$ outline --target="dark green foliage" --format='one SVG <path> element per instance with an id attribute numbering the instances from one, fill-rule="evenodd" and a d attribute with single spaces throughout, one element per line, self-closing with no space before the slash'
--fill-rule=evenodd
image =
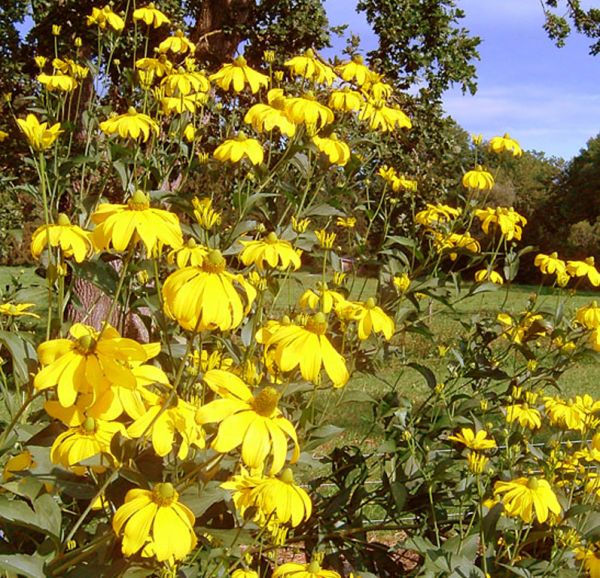
<path id="1" fill-rule="evenodd" d="M 477 48 L 480 42 L 480 38 L 469 36 L 469 31 L 459 25 L 464 15 L 453 0 L 359 0 L 357 9 L 365 12 L 367 19 L 379 37 L 379 47 L 368 55 L 375 68 L 385 73 L 401 89 L 419 87 L 421 97 L 429 101 L 439 99 L 444 91 L 455 84 L 474 95 L 476 89 L 476 70 L 473 61 L 479 58 Z"/>
<path id="2" fill-rule="evenodd" d="M 557 0 L 544 0 L 543 3 L 546 21 L 544 27 L 549 37 L 560 47 L 564 46 L 567 38 L 571 32 L 571 25 L 580 33 L 590 38 L 590 55 L 596 55 L 600 53 L 600 9 L 596 8 L 584 9 L 580 0 L 568 0 L 564 2 Z"/>

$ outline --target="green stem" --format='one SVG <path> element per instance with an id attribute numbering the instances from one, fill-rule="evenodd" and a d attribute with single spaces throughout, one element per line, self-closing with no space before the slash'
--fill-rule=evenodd
<path id="1" fill-rule="evenodd" d="M 90 501 L 88 505 L 76 522 L 63 542 L 61 550 L 63 552 L 67 545 L 71 540 L 91 510 L 96 500 L 103 495 L 107 487 L 115 480 L 118 475 L 118 470 L 114 470 L 106 479 L 94 497 Z"/>
<path id="2" fill-rule="evenodd" d="M 29 393 L 27 397 L 6 428 L 2 434 L 0 438 L 0 448 L 4 443 L 9 435 L 16 425 L 21 416 L 23 415 L 30 404 L 38 397 L 42 395 L 43 391 L 38 391 L 34 393 Z"/>

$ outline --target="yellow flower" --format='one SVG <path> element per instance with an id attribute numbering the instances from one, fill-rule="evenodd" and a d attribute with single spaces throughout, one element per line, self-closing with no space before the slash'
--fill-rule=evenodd
<path id="1" fill-rule="evenodd" d="M 522 227 L 527 224 L 527 219 L 515 211 L 512 207 L 508 208 L 504 207 L 497 207 L 494 209 L 488 207 L 485 210 L 481 209 L 475 209 L 475 215 L 480 219 L 483 231 L 487 234 L 489 234 L 490 225 L 495 225 L 500 228 L 501 233 L 508 240 L 516 239 L 521 241 Z"/>
<path id="2" fill-rule="evenodd" d="M 210 76 L 210 80 L 215 82 L 221 88 L 226 91 L 231 89 L 235 92 L 241 92 L 247 84 L 254 95 L 262 88 L 266 88 L 269 83 L 269 77 L 249 67 L 246 60 L 243 56 L 238 56 L 231 64 L 224 64 L 218 72 Z"/>
<path id="3" fill-rule="evenodd" d="M 492 138 L 489 143 L 490 149 L 491 150 L 496 153 L 501 153 L 505 151 L 512 153 L 512 157 L 518 157 L 522 156 L 522 150 L 519 144 L 516 140 L 512 139 L 508 133 L 505 133 L 503 137 L 497 136 Z"/>
<path id="4" fill-rule="evenodd" d="M 296 233 L 300 234 L 305 233 L 309 226 L 311 221 L 309 218 L 298 219 L 296 216 L 292 216 L 291 219 L 292 224 L 292 228 Z"/>
<path id="5" fill-rule="evenodd" d="M 202 449 L 205 445 L 203 429 L 194 421 L 195 411 L 193 406 L 176 396 L 169 400 L 167 396 L 163 397 L 145 390 L 141 393 L 149 407 L 143 414 L 138 416 L 128 428 L 126 433 L 133 438 L 151 436 L 152 445 L 157 455 L 163 457 L 172 451 L 175 440 L 175 433 L 179 434 L 181 440 L 177 456 L 178 460 L 184 460 L 188 454 L 191 443 Z"/>
<path id="6" fill-rule="evenodd" d="M 336 134 L 332 133 L 329 138 L 316 135 L 312 137 L 312 140 L 318 150 L 327 156 L 331 164 L 336 164 L 342 166 L 346 165 L 350 157 L 350 148 L 346 143 L 339 141 Z"/>
<path id="7" fill-rule="evenodd" d="M 264 104 L 260 103 L 253 106 L 249 109 L 244 118 L 244 122 L 251 125 L 258 132 L 269 132 L 276 128 L 283 134 L 289 137 L 293 137 L 296 131 L 296 126 L 288 114 L 286 108 L 286 100 L 282 89 L 275 88 L 268 91 L 267 98 L 269 104 Z"/>
<path id="8" fill-rule="evenodd" d="M 598 307 L 597 302 L 593 301 L 590 305 L 578 309 L 575 317 L 577 322 L 582 325 L 588 329 L 596 329 L 600 327 L 600 307 Z"/>
<path id="9" fill-rule="evenodd" d="M 356 217 L 338 217 L 336 220 L 336 225 L 341 227 L 344 228 L 354 228 L 356 224 L 357 220 Z"/>
<path id="10" fill-rule="evenodd" d="M 54 58 L 52 62 L 53 67 L 58 70 L 63 74 L 72 76 L 76 79 L 82 79 L 88 76 L 89 70 L 87 67 L 78 65 L 77 63 L 70 59 L 62 60 L 58 58 Z"/>
<path id="11" fill-rule="evenodd" d="M 25 450 L 14 456 L 13 456 L 8 460 L 3 469 L 3 480 L 6 482 L 13 478 L 15 473 L 25 471 L 33 468 L 36 466 L 31 453 L 27 450 Z"/>
<path id="12" fill-rule="evenodd" d="M 59 36 L 61 32 L 62 27 L 60 25 L 56 25 L 54 23 L 51 28 L 51 32 L 53 36 Z"/>
<path id="13" fill-rule="evenodd" d="M 156 29 L 164 24 L 168 24 L 171 22 L 169 18 L 159 10 L 155 8 L 154 3 L 150 3 L 145 7 L 136 9 L 133 13 L 133 17 L 134 21 L 142 21 L 148 26 L 152 26 Z"/>
<path id="14" fill-rule="evenodd" d="M 168 211 L 151 208 L 148 197 L 144 192 L 137 190 L 126 204 L 100 204 L 91 217 L 96 226 L 92 234 L 93 243 L 100 250 L 108 249 L 112 246 L 116 251 L 125 251 L 130 244 L 140 241 L 144 244 L 148 257 L 163 245 L 168 245 L 176 249 L 183 244 L 182 234 L 177 215 Z"/>
<path id="15" fill-rule="evenodd" d="M 349 301 L 346 301 L 336 305 L 336 314 L 341 318 L 347 321 L 356 321 L 358 324 L 357 328 L 359 340 L 364 340 L 368 338 L 372 332 L 382 333 L 387 341 L 392 338 L 395 330 L 395 325 L 393 319 L 386 314 L 376 303 L 374 298 L 370 297 L 365 303 Z"/>
<path id="16" fill-rule="evenodd" d="M 355 54 L 350 61 L 342 63 L 342 64 L 336 67 L 336 71 L 341 76 L 343 80 L 350 82 L 353 81 L 360 87 L 370 80 L 372 74 L 368 67 L 364 65 L 363 57 L 361 55 Z"/>
<path id="17" fill-rule="evenodd" d="M 181 114 L 185 112 L 195 113 L 197 105 L 202 105 L 206 103 L 207 97 L 205 93 L 195 93 L 195 94 L 166 97 L 161 98 L 161 103 L 164 115 L 168 115 L 174 113 Z"/>
<path id="18" fill-rule="evenodd" d="M 309 564 L 291 563 L 285 563 L 277 567 L 273 574 L 273 578 L 341 578 L 340 574 L 334 571 L 322 569 L 319 562 L 313 558 L 313 559 Z"/>
<path id="19" fill-rule="evenodd" d="M 448 437 L 449 440 L 464 444 L 468 448 L 475 451 L 481 451 L 493 449 L 497 447 L 494 439 L 487 438 L 488 433 L 484 430 L 480 430 L 475 433 L 471 428 L 461 428 L 460 433 Z"/>
<path id="20" fill-rule="evenodd" d="M 167 96 L 176 96 L 181 95 L 186 96 L 193 92 L 200 92 L 205 93 L 209 91 L 210 87 L 209 81 L 202 73 L 194 71 L 189 71 L 182 67 L 175 72 L 168 72 L 161 82 L 161 86 L 164 86 L 165 90 Z"/>
<path id="21" fill-rule="evenodd" d="M 534 260 L 534 265 L 540 269 L 543 274 L 555 274 L 559 277 L 567 274 L 565 261 L 558 258 L 557 252 L 553 252 L 549 255 L 541 254 L 537 254 Z"/>
<path id="22" fill-rule="evenodd" d="M 479 165 L 474 169 L 464 174 L 462 181 L 463 186 L 468 189 L 479 190 L 491 190 L 495 185 L 493 176 Z"/>
<path id="23" fill-rule="evenodd" d="M 183 136 L 186 141 L 190 142 L 190 143 L 194 141 L 196 134 L 196 130 L 193 124 L 192 123 L 188 123 L 185 127 L 183 132 Z"/>
<path id="24" fill-rule="evenodd" d="M 499 313 L 496 320 L 503 325 L 507 326 L 506 337 L 510 338 L 514 343 L 520 344 L 545 334 L 547 330 L 543 322 L 543 316 L 539 314 L 533 314 L 527 311 L 516 324 L 511 316 L 505 313 Z"/>
<path id="25" fill-rule="evenodd" d="M 339 110 L 347 112 L 358 111 L 364 104 L 364 97 L 358 92 L 345 87 L 344 89 L 332 91 L 329 97 L 328 106 L 334 110 Z"/>
<path id="26" fill-rule="evenodd" d="M 159 133 L 159 125 L 151 118 L 145 114 L 139 113 L 131 106 L 126 113 L 111 117 L 99 124 L 100 129 L 108 135 L 117 134 L 122 138 L 128 138 L 137 139 L 141 137 L 144 142 L 148 140 L 150 133 L 154 133 L 157 137 Z"/>
<path id="27" fill-rule="evenodd" d="M 125 497 L 125 502 L 115 513 L 112 524 L 114 532 L 119 536 L 123 533 L 122 551 L 125 556 L 132 556 L 143 548 L 154 556 L 159 561 L 182 560 L 196 547 L 197 541 L 194 531 L 195 516 L 185 505 L 179 502 L 179 495 L 170 483 L 158 483 L 153 490 L 134 489 L 129 490 Z"/>
<path id="28" fill-rule="evenodd" d="M 30 303 L 26 303 L 14 304 L 9 302 L 0 304 L 0 315 L 5 315 L 11 317 L 27 316 L 39 319 L 39 315 L 38 315 L 27 310 L 37 305 Z"/>
<path id="29" fill-rule="evenodd" d="M 494 486 L 494 495 L 501 498 L 507 516 L 517 516 L 527 523 L 531 523 L 535 517 L 540 523 L 544 523 L 548 518 L 549 514 L 552 513 L 558 516 L 562 511 L 556 495 L 546 480 L 533 477 L 529 478 L 523 477 L 507 482 L 497 481 Z"/>
<path id="30" fill-rule="evenodd" d="M 325 313 L 331 312 L 333 308 L 346 302 L 345 298 L 342 294 L 332 290 L 329 290 L 326 284 L 317 283 L 318 288 L 317 293 L 311 289 L 306 290 L 299 299 L 299 305 L 303 308 L 307 308 L 315 311 L 319 310 Z"/>
<path id="31" fill-rule="evenodd" d="M 49 58 L 47 58 L 43 56 L 39 55 L 34 57 L 35 64 L 37 65 L 41 72 L 47 63 L 48 59 Z"/>
<path id="32" fill-rule="evenodd" d="M 451 260 L 455 262 L 458 254 L 452 249 L 459 248 L 474 253 L 479 253 L 481 249 L 477 240 L 471 236 L 469 232 L 463 233 L 453 233 L 445 234 L 438 233 L 434 234 L 434 242 L 439 252 L 446 251 L 449 255 Z"/>
<path id="33" fill-rule="evenodd" d="M 504 279 L 498 272 L 491 270 L 485 269 L 476 271 L 474 278 L 477 283 L 481 283 L 485 281 L 489 281 L 495 284 L 500 285 L 504 284 Z"/>
<path id="34" fill-rule="evenodd" d="M 164 53 L 169 51 L 178 54 L 184 54 L 188 52 L 193 55 L 196 50 L 196 45 L 185 37 L 183 30 L 177 30 L 173 36 L 170 36 L 161 42 L 158 46 L 158 51 Z"/>
<path id="35" fill-rule="evenodd" d="M 48 149 L 55 141 L 62 132 L 60 122 L 48 127 L 48 122 L 39 123 L 38 119 L 32 114 L 28 114 L 26 119 L 17 119 L 17 123 L 22 131 L 25 135 L 31 147 L 38 152 Z"/>
<path id="36" fill-rule="evenodd" d="M 586 548 L 582 546 L 578 547 L 575 551 L 575 555 L 576 559 L 581 561 L 590 578 L 600 578 L 600 542 L 595 542 L 597 543 Z"/>
<path id="37" fill-rule="evenodd" d="M 184 246 L 171 250 L 167 257 L 167 262 L 170 263 L 176 262 L 179 269 L 189 266 L 201 266 L 204 260 L 207 256 L 209 252 L 208 248 L 202 245 L 198 245 L 194 239 L 190 238 Z"/>
<path id="38" fill-rule="evenodd" d="M 403 274 L 394 276 L 393 281 L 394 285 L 400 293 L 406 293 L 410 287 L 411 281 L 407 273 L 401 273 Z"/>
<path id="39" fill-rule="evenodd" d="M 301 76 L 318 83 L 324 83 L 331 85 L 336 77 L 335 73 L 331 67 L 321 62 L 312 49 L 307 49 L 303 56 L 296 56 L 283 63 L 290 71 L 290 73 L 296 76 Z"/>
<path id="40" fill-rule="evenodd" d="M 172 73 L 173 69 L 173 65 L 164 54 L 160 54 L 157 58 L 146 58 L 138 59 L 135 63 L 135 67 L 148 75 L 147 84 L 150 84 L 155 76 L 159 78 Z M 173 85 L 169 85 L 170 88 Z"/>
<path id="41" fill-rule="evenodd" d="M 70 428 L 58 436 L 53 443 L 50 452 L 51 463 L 59 464 L 66 468 L 73 468 L 76 473 L 85 473 L 85 471 L 78 468 L 79 463 L 99 455 L 99 464 L 91 467 L 96 471 L 103 471 L 108 467 L 113 466 L 116 461 L 110 450 L 111 439 L 119 432 L 125 434 L 125 427 L 119 422 L 110 422 L 89 417 L 79 426 Z"/>
<path id="42" fill-rule="evenodd" d="M 509 424 L 517 420 L 521 426 L 521 427 L 531 429 L 536 429 L 541 427 L 541 414 L 537 409 L 530 407 L 528 403 L 524 403 L 522 404 L 517 404 L 506 406 L 506 419 Z"/>
<path id="43" fill-rule="evenodd" d="M 384 165 L 384 166 L 380 168 L 378 172 L 391 187 L 394 192 L 397 192 L 401 190 L 405 190 L 411 192 L 417 192 L 417 181 L 410 179 L 408 179 L 402 175 L 398 175 L 393 167 L 388 167 Z"/>
<path id="44" fill-rule="evenodd" d="M 252 499 L 261 512 L 265 519 L 271 519 L 280 524 L 289 524 L 294 528 L 310 518 L 312 511 L 312 504 L 310 498 L 304 489 L 295 484 L 294 477 L 291 469 L 286 468 L 278 478 L 272 477 L 260 479 L 252 491 Z"/>
<path id="45" fill-rule="evenodd" d="M 383 132 L 392 131 L 398 128 L 412 128 L 412 123 L 407 115 L 399 109 L 394 107 L 388 107 L 383 100 L 371 99 L 363 104 L 359 116 L 359 120 L 369 121 L 369 125 L 372 130 L 379 130 Z"/>
<path id="46" fill-rule="evenodd" d="M 587 277 L 590 283 L 595 287 L 600 286 L 600 272 L 596 269 L 594 257 L 589 257 L 582 261 L 567 261 L 567 273 L 574 277 Z"/>
<path id="47" fill-rule="evenodd" d="M 289 241 L 278 238 L 274 232 L 271 232 L 261 240 L 249 241 L 239 241 L 244 247 L 239 257 L 243 264 L 247 266 L 251 264 L 255 264 L 259 271 L 263 271 L 265 267 L 273 269 L 286 270 L 290 268 L 297 271 L 301 265 L 301 251 L 295 249 Z"/>
<path id="48" fill-rule="evenodd" d="M 481 134 L 475 134 L 473 133 L 469 136 L 471 136 L 471 141 L 475 146 L 482 144 L 483 140 L 483 135 Z"/>
<path id="49" fill-rule="evenodd" d="M 312 93 L 307 93 L 301 97 L 290 98 L 286 99 L 286 109 L 289 116 L 295 124 L 304 124 L 317 130 L 334 121 L 334 114 L 330 109 L 318 102 Z"/>
<path id="50" fill-rule="evenodd" d="M 210 370 L 215 369 L 230 370 L 233 365 L 233 359 L 224 355 L 223 351 L 217 349 L 209 353 L 205 348 L 200 351 L 196 350 L 190 354 L 190 370 L 194 375 L 198 375 L 200 371 L 204 373 Z"/>
<path id="51" fill-rule="evenodd" d="M 287 454 L 287 438 L 291 439 L 294 445 L 291 463 L 297 461 L 299 454 L 297 434 L 293 426 L 282 414 L 277 405 L 280 395 L 274 387 L 267 386 L 254 396 L 242 379 L 233 374 L 222 370 L 210 370 L 204 374 L 203 378 L 207 385 L 221 397 L 199 408 L 196 413 L 196 420 L 199 424 L 220 423 L 217 435 L 210 446 L 219 453 L 227 453 L 240 446 L 242 459 L 247 466 L 254 469 L 262 469 L 268 457 L 271 457 L 270 473 L 275 474 L 283 468 Z"/>
<path id="52" fill-rule="evenodd" d="M 160 53 L 172 52 L 176 54 L 184 54 L 190 51 L 190 54 L 194 54 L 196 48 L 194 43 L 193 43 L 187 39 L 182 30 L 177 30 L 174 35 L 169 37 L 160 43 L 158 49 Z"/>
<path id="53" fill-rule="evenodd" d="M 371 72 L 368 80 L 362 87 L 363 92 L 369 96 L 372 100 L 380 101 L 388 99 L 393 94 L 393 89 L 391 85 L 383 81 L 383 75 L 373 72 Z"/>
<path id="54" fill-rule="evenodd" d="M 571 400 L 565 401 L 557 397 L 547 397 L 544 399 L 546 412 L 552 424 L 569 429 L 583 431 L 585 428 L 585 423 L 586 413 L 583 408 Z"/>
<path id="55" fill-rule="evenodd" d="M 428 226 L 446 223 L 458 217 L 462 212 L 460 208 L 455 208 L 442 204 L 434 205 L 427 203 L 427 209 L 424 210 L 417 213 L 415 217 L 415 222 L 424 226 Z"/>
<path id="56" fill-rule="evenodd" d="M 470 471 L 475 474 L 479 475 L 483 473 L 488 462 L 489 462 L 489 458 L 482 454 L 479 454 L 475 452 L 469 452 L 467 458 L 467 463 Z"/>
<path id="57" fill-rule="evenodd" d="M 315 235 L 322 249 L 332 249 L 335 242 L 337 236 L 336 233 L 328 233 L 325 229 L 315 230 Z"/>
<path id="58" fill-rule="evenodd" d="M 4 141 L 9 137 L 9 133 L 6 132 L 2 130 L 0 130 L 0 143 Z"/>
<path id="59" fill-rule="evenodd" d="M 213 156 L 218 160 L 222 162 L 229 161 L 236 163 L 246 156 L 253 165 L 261 165 L 264 159 L 264 151 L 259 141 L 255 139 L 246 137 L 245 133 L 241 132 L 233 139 L 229 139 L 225 141 L 215 149 Z"/>
<path id="60" fill-rule="evenodd" d="M 66 74 L 54 74 L 50 75 L 43 73 L 39 74 L 36 79 L 50 91 L 71 92 L 77 88 L 78 84 L 76 79 Z"/>
<path id="61" fill-rule="evenodd" d="M 34 388 L 41 390 L 57 386 L 58 399 L 64 408 L 74 405 L 78 392 L 99 394 L 114 384 L 135 388 L 136 378 L 127 364 L 134 362 L 143 362 L 152 356 L 144 347 L 133 340 L 124 338 L 113 328 L 107 325 L 101 334 L 92 327 L 77 323 L 70 328 L 69 333 L 74 339 L 56 339 L 43 342 L 38 348 L 38 358 L 42 367 L 34 379 Z"/>
<path id="62" fill-rule="evenodd" d="M 221 224 L 221 216 L 219 212 L 215 211 L 212 207 L 212 200 L 209 198 L 200 199 L 193 197 L 192 202 L 194 209 L 194 215 L 199 225 L 207 231 L 211 230 L 214 227 Z"/>
<path id="63" fill-rule="evenodd" d="M 80 263 L 93 253 L 93 246 L 89 232 L 82 229 L 76 225 L 72 225 L 66 215 L 62 213 L 58 215 L 57 224 L 47 225 L 43 225 L 37 228 L 32 236 L 31 245 L 31 252 L 33 257 L 38 259 L 48 242 L 51 247 L 60 247 L 63 256 L 67 258 L 74 257 L 76 262 Z"/>
<path id="64" fill-rule="evenodd" d="M 235 569 L 231 575 L 231 578 L 259 578 L 259 575 L 256 571 L 252 570 Z"/>
<path id="65" fill-rule="evenodd" d="M 264 328 L 257 333 L 256 338 L 258 342 L 265 344 L 265 355 L 273 352 L 273 359 L 278 368 L 284 372 L 292 371 L 298 367 L 304 379 L 319 385 L 321 378 L 321 368 L 323 367 L 336 388 L 344 386 L 349 379 L 349 375 L 343 356 L 336 351 L 325 334 L 327 327 L 327 319 L 324 313 L 319 312 L 313 316 L 307 319 L 304 325 L 291 324 L 274 326 L 271 331 Z"/>
<path id="66" fill-rule="evenodd" d="M 102 8 L 92 8 L 92 14 L 86 17 L 86 22 L 87 26 L 97 25 L 101 30 L 105 30 L 109 26 L 116 31 L 120 31 L 124 29 L 124 21 L 121 17 L 114 13 L 109 5 L 107 5 Z"/>
<path id="67" fill-rule="evenodd" d="M 171 274 L 166 280 L 163 286 L 163 295 L 165 302 L 165 311 L 168 316 L 177 320 L 184 329 L 191 331 L 201 331 L 219 329 L 223 331 L 234 329 L 240 325 L 256 297 L 256 291 L 242 276 L 225 271 L 225 260 L 218 250 L 211 250 L 200 266 L 183 268 Z"/>

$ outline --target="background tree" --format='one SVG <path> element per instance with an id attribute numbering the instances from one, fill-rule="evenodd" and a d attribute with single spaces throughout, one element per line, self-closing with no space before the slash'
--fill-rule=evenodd
<path id="1" fill-rule="evenodd" d="M 544 9 L 545 19 L 544 27 L 550 38 L 554 40 L 558 47 L 564 46 L 567 38 L 570 34 L 573 26 L 577 32 L 584 34 L 590 38 L 590 55 L 596 55 L 600 53 L 600 8 L 583 8 L 580 0 L 543 0 L 542 5 Z"/>

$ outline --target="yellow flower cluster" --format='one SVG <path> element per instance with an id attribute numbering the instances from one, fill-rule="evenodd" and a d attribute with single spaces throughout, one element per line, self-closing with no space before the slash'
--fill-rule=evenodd
<path id="1" fill-rule="evenodd" d="M 527 219 L 518 213 L 512 208 L 500 207 L 492 208 L 488 207 L 487 209 L 475 209 L 475 216 L 480 219 L 482 228 L 485 233 L 489 235 L 490 229 L 493 226 L 499 229 L 502 235 L 508 240 L 521 240 L 522 231 L 522 227 L 527 224 Z"/>
<path id="2" fill-rule="evenodd" d="M 571 260 L 566 262 L 558 257 L 557 252 L 553 252 L 549 255 L 541 254 L 536 255 L 534 262 L 535 266 L 539 268 L 542 273 L 550 275 L 552 274 L 556 275 L 556 281 L 558 285 L 562 287 L 566 286 L 571 278 L 586 278 L 590 284 L 596 287 L 600 286 L 600 273 L 596 267 L 594 257 L 589 257 L 584 260 Z"/>

